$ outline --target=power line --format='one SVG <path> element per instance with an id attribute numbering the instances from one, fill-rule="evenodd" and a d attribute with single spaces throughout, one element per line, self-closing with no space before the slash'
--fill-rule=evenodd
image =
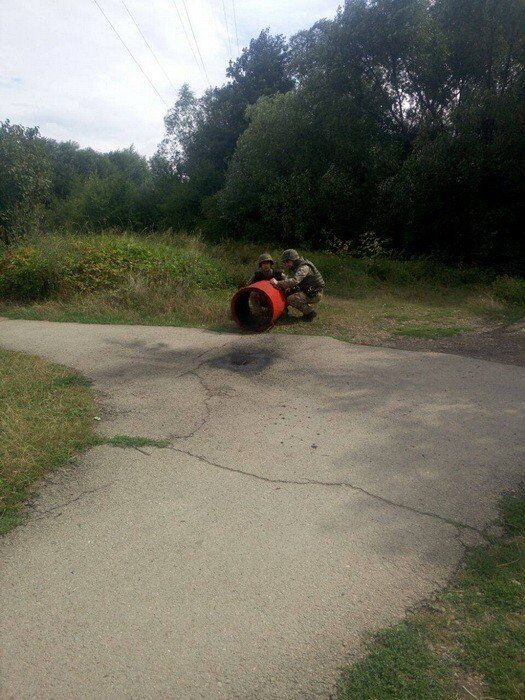
<path id="1" fill-rule="evenodd" d="M 240 54 L 240 50 L 238 34 L 237 22 L 236 11 L 236 5 L 235 0 L 232 0 L 233 16 L 234 20 L 235 36 L 236 40 L 237 52 L 238 56 Z"/>
<path id="2" fill-rule="evenodd" d="M 135 18 L 129 9 L 125 1 L 126 0 L 121 0 L 122 3 L 128 14 L 132 20 L 152 55 L 172 87 L 176 92 L 177 88 L 173 83 L 170 78 L 153 49 L 146 38 L 141 29 Z"/>
<path id="3" fill-rule="evenodd" d="M 181 25 L 187 42 L 197 66 L 199 70 L 205 79 L 207 79 L 207 75 L 203 67 L 199 62 L 198 58 L 187 31 L 181 14 L 176 0 L 172 0 L 174 6 L 178 16 Z M 211 86 L 208 79 L 208 84 Z"/>
<path id="4" fill-rule="evenodd" d="M 225 0 L 222 0 L 222 4 L 224 15 L 227 34 L 228 43 L 230 60 L 232 59 L 232 50 L 230 34 L 229 27 L 228 18 L 226 9 Z"/>
<path id="5" fill-rule="evenodd" d="M 133 54 L 111 21 L 102 8 L 97 0 L 93 0 L 93 1 L 100 11 L 110 26 L 133 60 L 139 69 L 143 74 L 159 98 L 167 109 L 168 105 L 153 83 L 138 61 Z"/>
<path id="6" fill-rule="evenodd" d="M 202 64 L 207 82 L 211 88 L 211 84 L 207 72 L 205 64 L 198 44 L 190 17 L 188 11 L 186 4 L 186 0 L 182 0 L 185 11 L 188 21 L 193 38 L 194 39 L 196 48 Z"/>

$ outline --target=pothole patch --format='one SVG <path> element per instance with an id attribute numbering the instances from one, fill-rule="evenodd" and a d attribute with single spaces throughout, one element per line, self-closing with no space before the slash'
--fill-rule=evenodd
<path id="1" fill-rule="evenodd" d="M 244 373 L 257 373 L 262 371 L 272 365 L 277 358 L 277 354 L 272 351 L 264 350 L 249 351 L 251 350 L 230 350 L 230 351 L 210 361 L 210 365 L 235 372 Z"/>

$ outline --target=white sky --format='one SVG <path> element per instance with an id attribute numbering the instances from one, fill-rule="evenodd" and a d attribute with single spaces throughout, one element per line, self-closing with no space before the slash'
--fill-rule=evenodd
<path id="1" fill-rule="evenodd" d="M 73 140 L 84 146 L 105 150 L 134 146 L 141 154 L 152 155 L 163 134 L 163 118 L 166 108 L 111 29 L 93 0 L 0 0 L 0 120 L 8 119 L 26 126 L 39 126 L 42 135 L 61 140 Z M 178 7 L 190 38 L 192 34 L 185 18 L 183 0 L 124 0 L 176 88 L 186 81 L 199 94 L 206 88 L 206 82 L 189 48 L 176 11 Z M 322 17 L 333 17 L 340 0 L 234 0 L 224 0 L 228 16 L 233 51 L 236 55 L 233 9 L 235 5 L 240 47 L 244 46 L 264 28 L 269 27 L 271 32 L 290 35 L 309 26 Z M 212 86 L 223 84 L 229 55 L 228 41 L 222 0 L 185 0 Z M 121 0 L 97 0 L 169 106 L 174 100 L 175 92 L 156 62 L 126 11 Z"/>

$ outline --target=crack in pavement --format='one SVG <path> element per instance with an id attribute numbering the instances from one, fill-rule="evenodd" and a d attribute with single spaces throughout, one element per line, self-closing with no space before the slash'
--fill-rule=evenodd
<path id="1" fill-rule="evenodd" d="M 414 514 L 433 519 L 452 526 L 460 530 L 468 530 L 486 539 L 485 530 L 438 514 L 433 512 L 420 509 L 394 501 L 369 491 L 364 488 L 345 481 L 326 481 L 305 479 L 301 480 L 282 479 L 266 477 L 256 473 L 228 466 L 212 461 L 206 457 L 181 448 L 170 445 L 165 448 L 194 458 L 212 467 L 251 478 L 268 483 L 288 485 L 308 485 L 338 488 L 346 488 L 358 492 L 393 508 L 405 510 Z M 210 390 L 198 372 L 201 366 L 208 362 L 210 358 L 206 358 L 191 369 L 184 372 L 178 376 L 192 375 L 196 377 L 204 390 L 206 397 L 204 404 L 205 408 L 205 414 L 199 423 L 189 432 L 183 435 L 177 435 L 173 434 L 167 437 L 171 441 L 181 439 L 190 439 L 204 427 L 210 418 L 212 412 L 209 405 L 210 395 Z M 199 357 L 210 354 L 215 356 L 220 350 L 233 343 L 229 341 L 212 350 L 203 352 Z M 460 539 L 462 534 L 458 533 L 458 541 L 465 548 L 469 547 Z"/>
<path id="2" fill-rule="evenodd" d="M 140 453 L 144 455 L 149 456 L 153 453 L 149 452 L 148 452 L 143 449 L 142 448 L 135 445 L 132 445 L 131 448 L 134 449 Z"/>
<path id="3" fill-rule="evenodd" d="M 178 439 L 188 439 L 192 437 L 203 428 L 211 417 L 211 409 L 209 405 L 209 401 L 211 397 L 211 393 L 209 388 L 198 372 L 201 367 L 208 362 L 210 358 L 206 357 L 193 367 L 183 372 L 175 377 L 177 379 L 187 376 L 193 376 L 197 379 L 203 390 L 205 395 L 204 406 L 204 415 L 197 425 L 192 430 L 185 434 L 170 434 L 167 439 L 171 441 Z M 232 345 L 232 341 L 228 341 L 215 348 L 203 352 L 198 355 L 196 359 L 209 355 L 216 355 L 225 347 Z"/>
<path id="4" fill-rule="evenodd" d="M 333 487 L 338 488 L 347 488 L 363 494 L 370 498 L 381 502 L 391 507 L 404 510 L 422 516 L 431 518 L 460 529 L 464 529 L 475 532 L 485 539 L 484 531 L 469 524 L 454 520 L 429 511 L 425 511 L 408 505 L 391 500 L 346 481 L 326 481 L 306 479 L 302 480 L 272 478 L 237 468 L 231 467 L 215 462 L 202 455 L 197 454 L 187 450 L 170 445 L 165 448 L 194 458 L 208 465 L 219 469 L 272 484 Z"/>
<path id="5" fill-rule="evenodd" d="M 167 439 L 171 442 L 173 440 L 184 439 L 188 439 L 196 435 L 207 423 L 211 416 L 211 409 L 209 405 L 209 401 L 211 397 L 210 391 L 202 378 L 197 371 L 200 364 L 197 368 L 186 371 L 182 376 L 195 376 L 203 390 L 206 397 L 203 403 L 204 408 L 203 412 L 203 416 L 199 422 L 195 426 L 192 430 L 184 434 L 170 434 Z"/>
<path id="6" fill-rule="evenodd" d="M 202 419 L 188 434 L 180 435 L 172 435 L 168 436 L 168 440 L 181 439 L 187 439 L 192 437 L 205 426 L 211 415 L 211 409 L 208 402 L 211 397 L 210 390 L 202 378 L 198 373 L 198 369 L 207 362 L 209 358 L 202 360 L 195 366 L 179 374 L 176 378 L 190 375 L 195 376 L 203 388 L 206 398 L 204 402 L 205 413 Z M 55 511 L 63 509 L 71 504 L 80 500 L 86 496 L 105 489 L 114 484 L 114 480 L 95 488 L 84 491 L 73 498 L 62 503 L 42 511 L 37 515 L 30 517 L 27 522 L 44 519 L 52 516 Z M 211 350 L 207 350 L 200 354 L 197 359 L 205 356 L 209 354 L 215 354 L 223 348 L 231 344 L 231 340 Z M 131 448 L 146 456 L 150 456 L 154 453 L 145 450 L 133 444 Z M 59 513 L 54 517 L 59 517 Z"/>
<path id="7" fill-rule="evenodd" d="M 460 531 L 467 530 L 475 533 L 483 538 L 486 538 L 485 530 L 432 512 L 416 508 L 407 504 L 394 501 L 347 481 L 326 481 L 310 479 L 288 479 L 268 477 L 252 472 L 218 463 L 204 456 L 172 445 L 156 449 L 168 449 L 189 456 L 217 469 L 237 474 L 263 482 L 273 484 L 304 486 L 318 486 L 332 488 L 346 488 L 360 493 L 372 499 L 394 508 L 403 510 L 424 517 L 430 518 L 454 527 Z M 205 393 L 204 408 L 204 414 L 200 421 L 188 432 L 184 434 L 171 434 L 166 438 L 170 441 L 189 439 L 193 437 L 205 427 L 212 414 L 212 410 L 209 404 L 212 392 L 197 370 L 211 360 L 207 355 L 215 356 L 220 350 L 232 344 L 230 340 L 216 348 L 205 351 L 199 355 L 197 359 L 205 357 L 197 364 L 177 375 L 175 379 L 181 378 L 185 376 L 194 376 L 197 380 Z M 85 491 L 73 498 L 59 505 L 53 507 L 30 519 L 39 520 L 48 517 L 52 513 L 69 505 L 92 493 L 103 490 L 116 482 L 112 481 L 99 487 Z M 149 452 L 136 446 L 132 446 L 135 450 L 146 456 L 152 456 L 153 452 Z M 457 541 L 465 548 L 469 546 L 461 540 L 461 532 L 457 532 Z"/>
<path id="8" fill-rule="evenodd" d="M 44 519 L 55 511 L 66 507 L 80 500 L 86 496 L 103 490 L 109 487 L 115 483 L 115 480 L 114 480 L 94 488 L 86 490 L 74 497 L 62 503 L 40 512 L 40 515 L 31 516 L 28 522 Z M 149 453 L 143 453 L 147 455 Z"/>

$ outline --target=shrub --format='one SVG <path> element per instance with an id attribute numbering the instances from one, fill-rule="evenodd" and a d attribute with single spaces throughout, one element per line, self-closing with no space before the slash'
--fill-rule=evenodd
<path id="1" fill-rule="evenodd" d="M 511 305 L 525 307 L 525 279 L 506 276 L 502 276 L 495 279 L 492 286 L 494 297 L 500 302 Z"/>
<path id="2" fill-rule="evenodd" d="M 47 298 L 57 290 L 58 284 L 58 275 L 53 261 L 42 256 L 41 252 L 31 246 L 25 246 L 6 251 L 0 258 L 0 297 L 24 301 L 28 301 Z"/>
<path id="3" fill-rule="evenodd" d="M 65 296 L 114 289 L 126 284 L 130 276 L 141 277 L 150 285 L 159 281 L 171 283 L 175 289 L 208 289 L 224 286 L 224 278 L 217 263 L 206 253 L 195 248 L 171 245 L 151 239 L 137 239 L 127 236 L 100 235 L 76 238 L 70 237 L 51 237 L 31 246 L 14 247 L 0 256 L 0 297 L 28 301 L 45 298 L 58 293 Z"/>

